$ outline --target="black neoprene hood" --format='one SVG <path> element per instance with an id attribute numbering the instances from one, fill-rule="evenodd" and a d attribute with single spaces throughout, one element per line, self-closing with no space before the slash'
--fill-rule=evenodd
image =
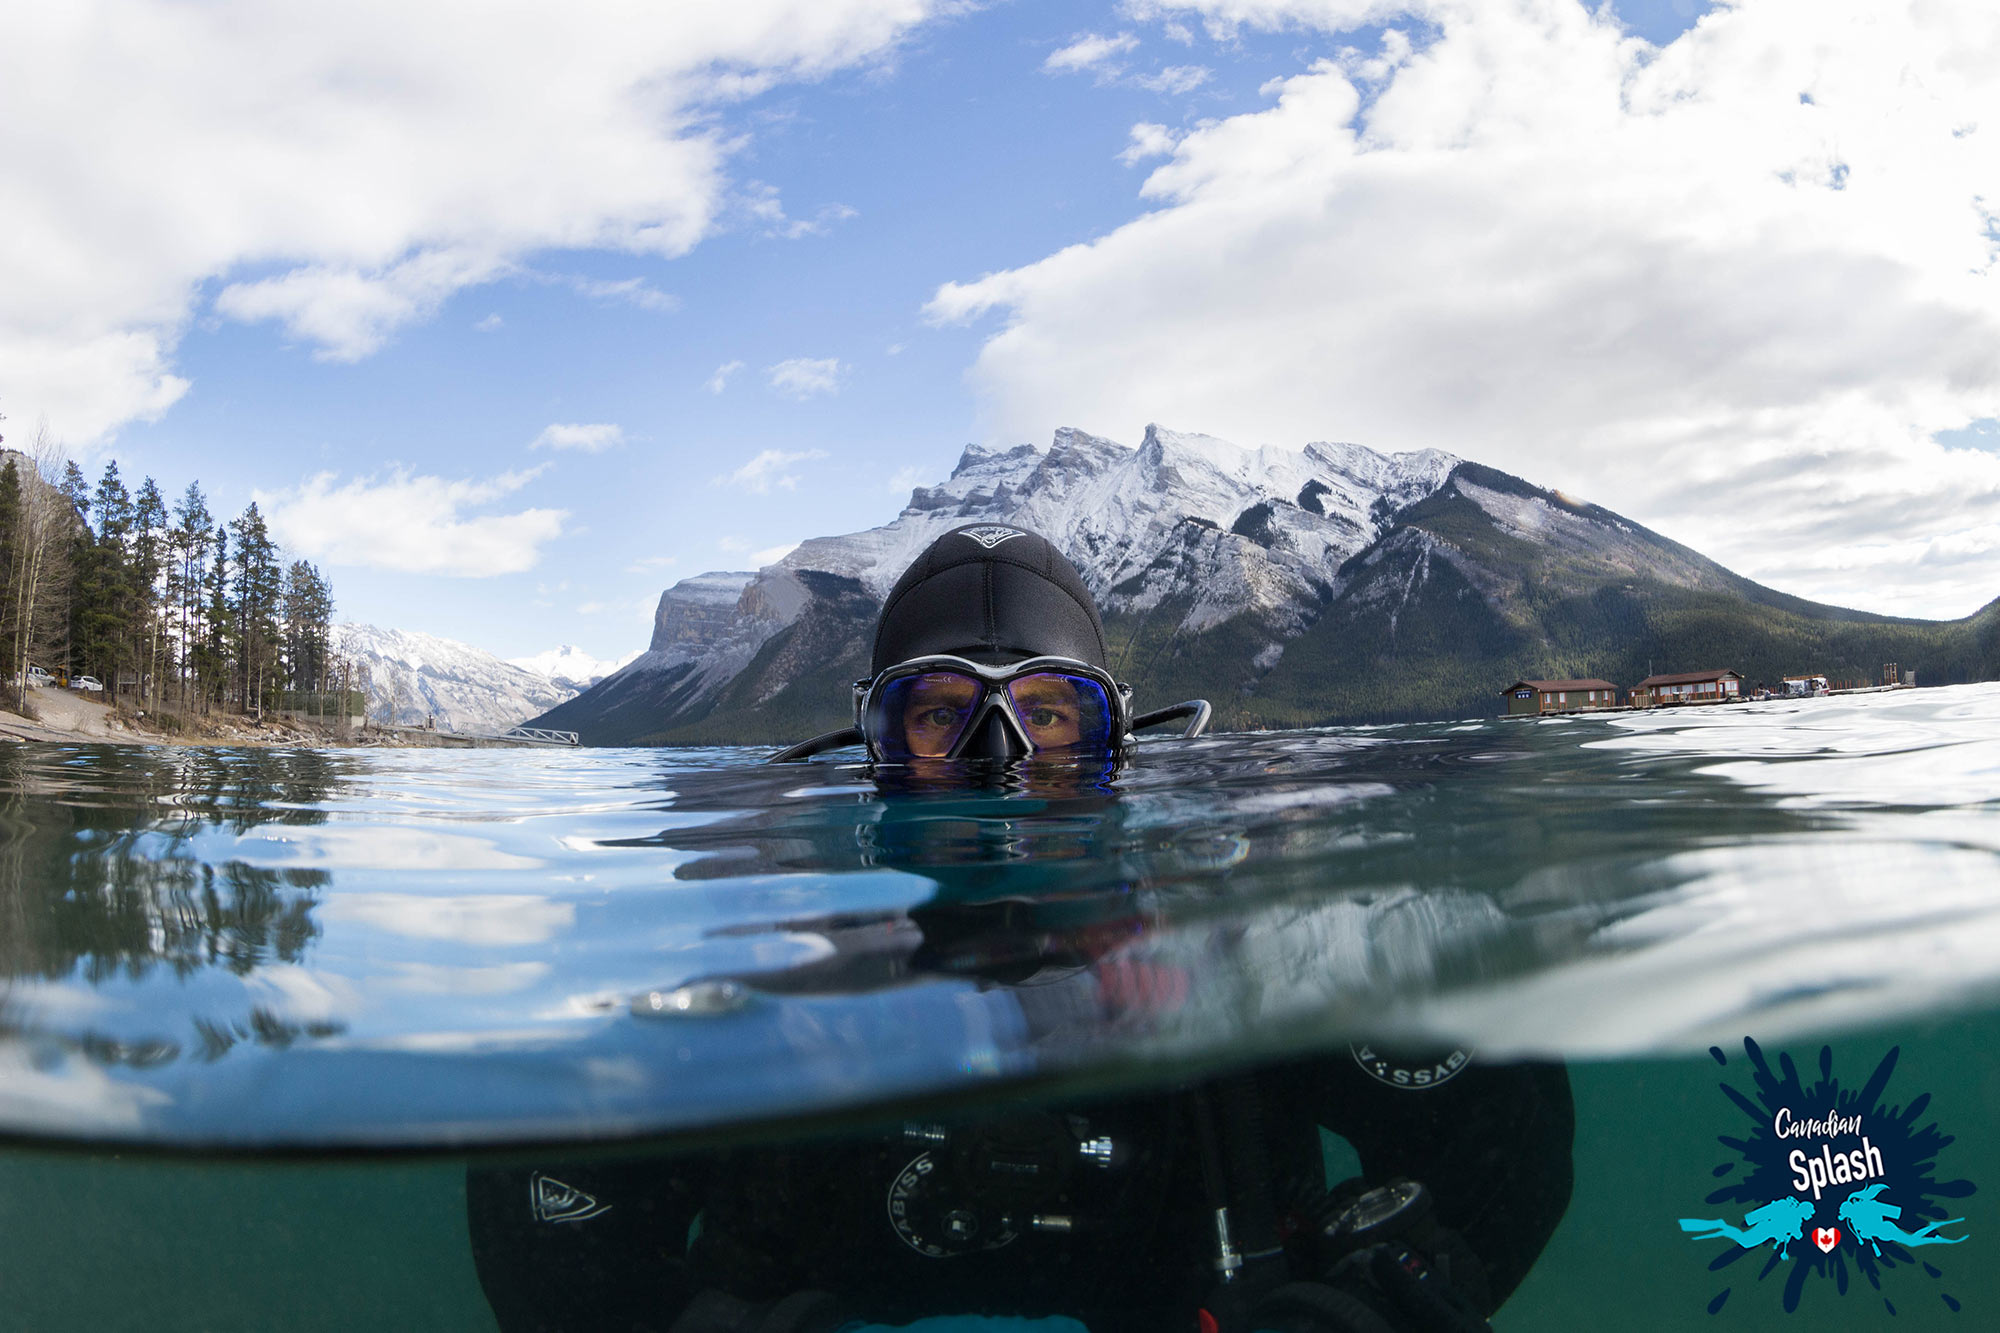
<path id="1" fill-rule="evenodd" d="M 1051 543 L 1039 535 L 1009 524 L 979 523 L 959 527 L 937 539 L 906 570 L 888 596 L 878 624 L 872 658 L 872 673 L 923 656 L 951 654 L 994 666 L 1034 656 L 1065 656 L 1110 670 L 1100 616 L 1076 569 Z"/>

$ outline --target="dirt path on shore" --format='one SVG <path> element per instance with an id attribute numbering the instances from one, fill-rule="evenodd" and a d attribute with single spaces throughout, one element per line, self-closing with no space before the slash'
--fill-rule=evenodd
<path id="1" fill-rule="evenodd" d="M 219 746 L 278 746 L 343 747 L 343 741 L 326 731 L 302 728 L 275 721 L 260 723 L 246 717 L 212 715 L 187 719 L 185 727 L 170 732 L 147 727 L 145 715 L 122 712 L 101 701 L 102 696 L 54 687 L 34 687 L 29 690 L 29 702 L 39 716 L 34 719 L 0 708 L 0 741 L 83 742 L 110 742 L 132 744 Z"/>

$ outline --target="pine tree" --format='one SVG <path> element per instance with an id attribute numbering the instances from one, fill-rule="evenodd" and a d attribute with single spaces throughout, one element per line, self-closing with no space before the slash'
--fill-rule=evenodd
<path id="1" fill-rule="evenodd" d="M 230 675 L 228 648 L 230 632 L 230 592 L 227 530 L 219 521 L 214 527 L 210 540 L 212 555 L 202 594 L 206 604 L 204 635 L 197 658 L 205 710 L 210 703 L 219 702 L 227 706 Z"/>
<path id="2" fill-rule="evenodd" d="M 243 710 L 261 717 L 266 687 L 272 679 L 281 641 L 278 620 L 281 607 L 283 575 L 277 552 L 257 505 L 253 502 L 230 526 L 235 539 L 233 625 Z"/>
<path id="3" fill-rule="evenodd" d="M 168 520 L 165 503 L 154 480 L 147 476 L 133 501 L 130 577 L 130 652 L 139 664 L 140 696 L 150 702 L 156 702 L 159 659 L 163 644 L 162 627 L 163 574 L 165 570 Z"/>
<path id="4" fill-rule="evenodd" d="M 331 588 L 313 565 L 303 560 L 296 560 L 286 570 L 284 593 L 285 664 L 290 688 L 300 691 L 317 692 L 326 690 L 331 649 Z"/>
<path id="5" fill-rule="evenodd" d="M 80 509 L 87 510 L 90 525 L 76 538 L 76 580 L 71 613 L 73 662 L 81 671 L 99 675 L 115 690 L 118 670 L 124 661 L 131 622 L 130 543 L 133 519 L 131 499 L 120 478 L 116 461 L 109 461 L 94 494 Z M 65 491 L 73 478 L 66 472 Z M 74 480 L 81 484 L 81 472 L 75 472 Z"/>
<path id="6" fill-rule="evenodd" d="M 168 534 L 169 555 L 166 583 L 166 601 L 173 620 L 174 668 L 183 708 L 187 697 L 203 626 L 203 589 L 208 569 L 212 518 L 199 484 L 191 482 L 174 510 L 173 525 Z"/>

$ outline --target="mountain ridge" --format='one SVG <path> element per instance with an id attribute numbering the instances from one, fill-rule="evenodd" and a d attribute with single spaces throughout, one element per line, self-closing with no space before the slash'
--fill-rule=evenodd
<path id="1" fill-rule="evenodd" d="M 1048 446 L 968 447 L 945 482 L 917 489 L 895 520 L 862 532 L 811 538 L 766 570 L 701 574 L 663 591 L 647 652 L 534 722 L 580 732 L 588 744 L 777 742 L 848 723 L 846 682 L 866 673 L 868 636 L 880 599 L 910 560 L 940 534 L 965 522 L 1006 521 L 1039 531 L 1068 553 L 1101 606 L 1117 673 L 1135 683 L 1143 706 L 1199 695 L 1214 701 L 1220 727 L 1270 727 L 1493 714 L 1504 686 L 1520 676 L 1602 676 L 1624 682 L 1638 665 L 1733 666 L 1753 679 L 1806 669 L 1871 678 L 1883 661 L 1900 661 L 1932 681 L 2000 675 L 1994 605 L 1958 622 L 1917 621 L 1810 602 L 1763 586 L 1621 515 L 1440 450 L 1386 456 L 1350 443 L 1255 449 L 1151 425 L 1137 448 L 1064 427 Z"/>

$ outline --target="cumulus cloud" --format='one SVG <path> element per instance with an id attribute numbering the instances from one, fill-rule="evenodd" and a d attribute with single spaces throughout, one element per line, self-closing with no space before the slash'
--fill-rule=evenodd
<path id="1" fill-rule="evenodd" d="M 307 557 L 323 563 L 356 565 L 405 573 L 476 577 L 522 572 L 539 561 L 541 547 L 561 534 L 567 510 L 530 507 L 510 513 L 470 513 L 523 489 L 539 474 L 540 468 L 478 480 L 416 475 L 404 470 L 343 481 L 333 471 L 316 474 L 297 487 L 281 492 L 254 492 L 276 540 Z"/>
<path id="2" fill-rule="evenodd" d="M 838 358 L 792 358 L 767 367 L 766 373 L 770 387 L 787 396 L 802 399 L 823 393 L 830 394 L 838 390 L 843 368 Z"/>
<path id="3" fill-rule="evenodd" d="M 1162 124 L 1143 122 L 1130 127 L 1128 147 L 1118 155 L 1118 160 L 1129 166 L 1151 158 L 1171 155 L 1181 137 Z"/>
<path id="4" fill-rule="evenodd" d="M 704 387 L 712 394 L 719 395 L 724 391 L 730 378 L 745 367 L 743 360 L 732 360 L 719 366 L 706 382 Z"/>
<path id="5" fill-rule="evenodd" d="M 612 423 L 574 424 L 551 423 L 530 444 L 531 450 L 544 448 L 591 453 L 599 453 L 625 442 L 625 436 L 621 426 Z"/>
<path id="6" fill-rule="evenodd" d="M 615 0 L 576 0 L 553 27 L 543 13 L 449 0 L 418 7 L 372 3 L 283 12 L 244 0 L 189 7 L 171 0 L 111 0 L 90 7 L 30 6 L 11 16 L 0 54 L 0 123 L 36 128 L 5 162 L 7 226 L 0 243 L 0 353 L 11 415 L 48 418 L 57 435 L 84 444 L 132 420 L 158 417 L 188 389 L 172 360 L 188 322 L 204 315 L 276 323 L 323 358 L 358 360 L 468 286 L 521 272 L 528 256 L 554 248 L 677 257 L 714 229 L 727 210 L 729 155 L 747 139 L 717 121 L 717 109 L 773 86 L 884 58 L 941 0 L 737 0 L 732 4 L 631 7 Z M 590 295 L 664 309 L 672 298 L 643 285 L 608 284 Z"/>
<path id="7" fill-rule="evenodd" d="M 787 490 L 796 489 L 798 475 L 788 470 L 798 463 L 827 457 L 822 450 L 786 451 L 766 449 L 732 473 L 714 478 L 714 484 L 732 486 L 757 494 L 767 494 L 774 487 Z"/>
<path id="8" fill-rule="evenodd" d="M 927 309 L 937 322 L 1001 316 L 971 372 L 997 439 L 1043 435 L 1054 422 L 1164 420 L 1249 441 L 1356 440 L 1380 448 L 1442 447 L 1584 495 L 1651 523 L 1752 575 L 1808 595 L 1912 613 L 1963 614 L 2000 589 L 2000 488 L 2000 458 L 1935 442 L 1934 433 L 2000 414 L 2000 122 L 2000 12 L 1984 6 L 1793 0 L 1720 8 L 1664 49 L 1626 34 L 1611 11 L 1567 0 L 1205 0 L 1127 6 L 1136 17 L 1307 31 L 1326 57 L 1271 86 L 1268 107 L 1198 127 L 1170 145 L 1164 131 L 1135 127 L 1128 155 L 1171 153 L 1141 187 L 1148 210 L 1114 231 L 1026 266 L 940 287 Z"/>
<path id="9" fill-rule="evenodd" d="M 1044 62 L 1043 70 L 1053 73 L 1074 73 L 1100 67 L 1138 46 L 1138 39 L 1130 33 L 1121 33 L 1110 37 L 1094 34 L 1083 34 L 1049 55 Z"/>

